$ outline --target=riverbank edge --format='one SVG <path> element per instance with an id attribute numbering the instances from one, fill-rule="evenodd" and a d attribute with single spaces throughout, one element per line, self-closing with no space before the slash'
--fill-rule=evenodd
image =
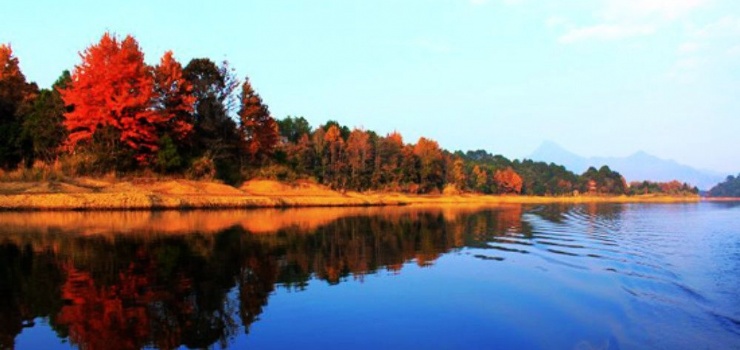
<path id="1" fill-rule="evenodd" d="M 185 180 L 139 180 L 106 182 L 94 179 L 75 179 L 67 181 L 11 182 L 0 183 L 0 210 L 19 211 L 108 210 L 167 210 L 320 207 L 399 206 L 408 205 L 461 205 L 465 204 L 486 205 L 520 204 L 579 203 L 653 203 L 697 202 L 703 199 L 698 196 L 593 196 L 589 195 L 556 197 L 548 196 L 487 195 L 477 194 L 414 195 L 394 192 L 338 192 L 316 184 L 306 183 L 289 184 L 266 180 L 250 181 L 238 188 L 212 182 Z"/>

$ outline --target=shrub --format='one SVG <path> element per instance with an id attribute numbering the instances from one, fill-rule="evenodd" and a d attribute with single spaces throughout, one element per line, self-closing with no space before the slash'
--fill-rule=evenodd
<path id="1" fill-rule="evenodd" d="M 181 169 L 183 163 L 175 143 L 169 135 L 166 135 L 161 138 L 159 143 L 160 147 L 157 153 L 156 164 L 160 172 L 165 173 L 170 173 Z"/>
<path id="2" fill-rule="evenodd" d="M 198 180 L 212 180 L 215 178 L 216 172 L 215 164 L 210 156 L 206 155 L 194 160 L 187 173 L 188 177 Z"/>
<path id="3" fill-rule="evenodd" d="M 257 168 L 251 169 L 243 174 L 247 178 L 257 178 L 264 179 L 281 181 L 286 182 L 291 182 L 296 181 L 299 177 L 297 173 L 288 166 L 281 164 L 272 164 L 274 165 L 265 166 Z"/>

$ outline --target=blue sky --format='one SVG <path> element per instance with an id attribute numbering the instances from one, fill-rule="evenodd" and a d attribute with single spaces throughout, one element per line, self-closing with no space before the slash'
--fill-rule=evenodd
<path id="1" fill-rule="evenodd" d="M 248 75 L 276 118 L 292 115 L 305 116 L 314 126 L 332 118 L 342 123 L 386 133 L 398 129 L 410 143 L 422 135 L 435 139 L 446 149 L 485 149 L 514 159 L 528 155 L 544 140 L 551 140 L 583 156 L 624 156 L 640 150 L 696 167 L 737 174 L 740 167 L 740 0 L 448 0 L 300 1 L 276 0 L 268 1 L 129 1 L 109 4 L 97 1 L 11 1 L 3 4 L 4 19 L 0 23 L 0 42 L 10 42 L 27 78 L 47 88 L 61 73 L 79 63 L 78 53 L 98 40 L 105 31 L 136 36 L 150 63 L 156 63 L 165 50 L 172 50 L 183 65 L 196 56 L 229 61 L 241 77 Z"/>

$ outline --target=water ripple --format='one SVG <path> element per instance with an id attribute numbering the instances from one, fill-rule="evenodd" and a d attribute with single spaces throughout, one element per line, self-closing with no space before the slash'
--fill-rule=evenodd
<path id="1" fill-rule="evenodd" d="M 580 283 L 586 283 L 590 280 L 613 283 L 624 293 L 621 297 L 624 305 L 634 305 L 624 310 L 636 325 L 658 315 L 670 314 L 665 320 L 666 324 L 677 322 L 670 317 L 682 319 L 686 323 L 711 328 L 709 323 L 718 321 L 735 335 L 740 335 L 740 310 L 734 301 L 740 302 L 737 292 L 740 267 L 740 240 L 738 236 L 740 224 L 736 211 L 723 215 L 717 210 L 698 210 L 695 205 L 575 205 L 568 208 L 543 206 L 531 208 L 521 216 L 531 230 L 527 235 L 531 255 L 544 261 L 547 267 L 541 270 L 561 276 L 571 276 L 573 272 L 558 272 L 558 267 L 575 271 L 591 271 Z M 511 245 L 522 245 L 521 239 L 513 240 L 496 238 L 496 249 L 507 251 L 519 251 Z M 730 222 L 737 226 L 715 225 L 713 221 Z M 584 288 L 599 289 L 598 284 L 586 284 Z M 715 215 L 708 218 L 700 215 Z"/>

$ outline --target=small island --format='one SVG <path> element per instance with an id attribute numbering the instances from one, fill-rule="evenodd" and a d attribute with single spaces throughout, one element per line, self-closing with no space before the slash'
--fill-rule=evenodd
<path id="1" fill-rule="evenodd" d="M 697 189 L 685 183 L 626 182 L 623 176 L 605 165 L 577 175 L 559 164 L 511 159 L 482 150 L 462 152 L 445 150 L 434 140 L 422 136 L 414 143 L 407 143 L 398 131 L 382 135 L 370 130 L 348 127 L 331 120 L 314 128 L 303 116 L 274 119 L 247 77 L 240 80 L 226 62 L 219 64 L 207 58 L 192 59 L 184 68 L 168 50 L 157 65 L 148 65 L 137 41 L 130 35 L 122 39 L 106 32 L 99 41 L 82 52 L 81 61 L 71 73 L 66 70 L 49 90 L 27 82 L 9 45 L 0 45 L 0 60 L 7 71 L 0 80 L 2 105 L 0 127 L 0 210 L 162 209 L 400 205 L 421 204 L 673 201 L 699 201 Z"/>

